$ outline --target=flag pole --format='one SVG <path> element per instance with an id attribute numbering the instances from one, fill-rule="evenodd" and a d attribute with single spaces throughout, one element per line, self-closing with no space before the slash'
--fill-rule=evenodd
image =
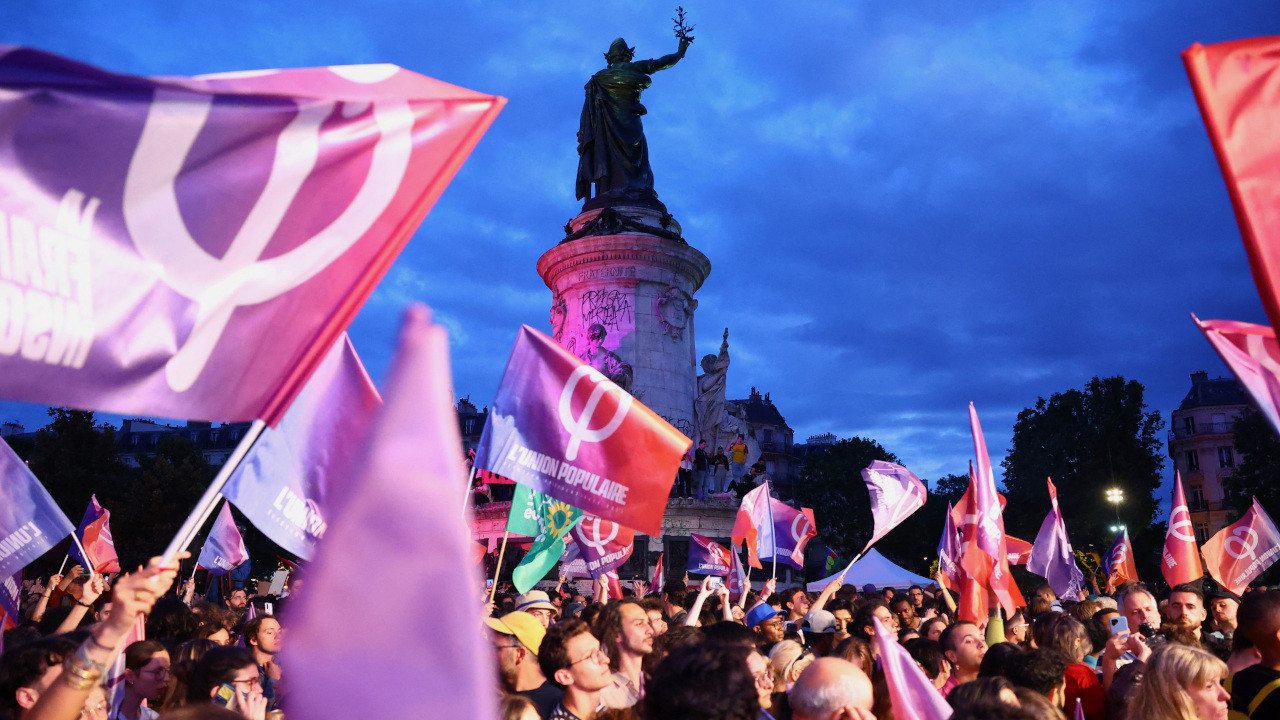
<path id="1" fill-rule="evenodd" d="M 464 520 L 466 520 L 466 511 L 473 494 L 472 488 L 473 488 L 476 471 L 474 464 L 470 466 L 468 482 L 464 490 L 463 505 L 463 510 Z"/>
<path id="2" fill-rule="evenodd" d="M 64 559 L 60 568 L 57 575 L 61 575 L 64 573 L 66 565 L 70 558 L 68 554 L 68 556 L 64 556 Z"/>
<path id="3" fill-rule="evenodd" d="M 504 530 L 504 533 L 499 556 L 495 570 L 493 584 L 490 588 L 489 598 L 489 602 L 493 602 L 495 595 L 501 571 L 509 534 L 509 531 Z"/>
<path id="4" fill-rule="evenodd" d="M 771 488 L 767 479 L 764 483 L 769 511 L 770 519 L 771 537 L 773 537 L 773 546 L 772 577 L 776 580 L 777 549 L 776 528 L 772 502 Z"/>
<path id="5" fill-rule="evenodd" d="M 93 575 L 96 571 L 96 565 L 93 559 L 86 550 L 77 534 L 73 532 L 71 536 L 75 545 L 80 551 L 86 563 L 88 563 L 89 567 L 85 568 L 89 575 Z"/>
<path id="6" fill-rule="evenodd" d="M 263 420 L 254 420 L 244 436 L 204 493 L 162 555 L 162 563 L 168 565 L 178 553 L 186 549 L 194 539 L 199 529 L 211 514 L 218 503 L 222 489 L 267 426 Z"/>

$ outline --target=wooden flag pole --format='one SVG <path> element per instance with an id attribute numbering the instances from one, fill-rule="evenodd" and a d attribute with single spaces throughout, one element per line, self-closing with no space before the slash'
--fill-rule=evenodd
<path id="1" fill-rule="evenodd" d="M 186 549 L 194 539 L 200 528 L 216 507 L 223 488 L 267 426 L 263 420 L 255 420 L 228 459 L 217 474 L 162 555 L 162 564 L 167 565 L 171 563 L 178 553 Z"/>
<path id="2" fill-rule="evenodd" d="M 495 570 L 493 584 L 490 588 L 489 598 L 489 602 L 493 602 L 499 580 L 508 539 L 509 531 L 504 530 L 504 533 L 499 556 Z"/>

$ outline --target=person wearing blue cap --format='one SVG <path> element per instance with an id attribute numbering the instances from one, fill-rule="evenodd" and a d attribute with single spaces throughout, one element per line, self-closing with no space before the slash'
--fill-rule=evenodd
<path id="1" fill-rule="evenodd" d="M 767 646 L 761 650 L 767 654 L 769 648 L 784 638 L 784 627 L 782 619 L 782 611 L 778 610 L 763 602 L 759 602 L 746 615 L 746 625 L 761 636 L 761 641 Z"/>

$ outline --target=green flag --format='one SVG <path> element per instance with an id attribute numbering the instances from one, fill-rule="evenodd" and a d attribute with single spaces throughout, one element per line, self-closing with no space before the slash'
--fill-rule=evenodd
<path id="1" fill-rule="evenodd" d="M 522 485 L 517 484 L 506 529 L 511 533 L 535 537 L 534 541 L 528 553 L 512 572 L 512 578 L 518 592 L 523 594 L 544 578 L 565 551 L 565 536 L 582 519 L 583 511 L 568 504 L 532 490 Z"/>

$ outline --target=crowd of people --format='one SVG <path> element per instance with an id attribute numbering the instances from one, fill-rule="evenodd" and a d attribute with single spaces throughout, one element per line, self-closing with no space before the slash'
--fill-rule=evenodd
<path id="1" fill-rule="evenodd" d="M 915 586 L 903 591 L 844 585 L 840 577 L 815 598 L 799 586 L 777 591 L 773 580 L 733 601 L 723 585 L 707 581 L 693 588 L 686 577 L 652 589 L 640 582 L 624 589 L 624 597 L 609 599 L 606 583 L 594 584 L 591 598 L 567 589 L 564 580 L 549 592 L 498 593 L 485 621 L 497 664 L 505 720 L 815 720 L 895 718 L 889 687 L 876 639 L 876 622 L 889 630 L 951 707 L 953 719 L 1226 720 L 1230 709 L 1233 718 L 1280 718 L 1280 590 L 1253 589 L 1241 598 L 1219 589 L 1207 595 L 1201 584 L 1178 585 L 1160 599 L 1142 583 L 1125 583 L 1112 594 L 1059 598 L 1048 585 L 1040 586 L 1010 618 L 997 611 L 980 623 L 958 620 L 954 598 L 945 590 Z"/>
<path id="2" fill-rule="evenodd" d="M 21 589 L 19 618 L 3 634 L 4 652 L 0 659 L 0 717 L 9 720 L 151 720 L 161 717 L 179 720 L 264 720 L 279 713 L 288 686 L 276 658 L 282 647 L 283 631 L 276 615 L 302 585 L 300 577 L 292 579 L 287 597 L 236 589 L 211 592 L 212 600 L 196 596 L 194 580 L 189 578 L 178 592 L 173 590 L 178 566 L 162 566 L 157 558 L 147 567 L 109 581 L 101 575 L 83 572 L 79 566 L 46 581 L 25 580 Z M 124 671 L 113 675 L 112 666 L 119 648 Z"/>
<path id="3" fill-rule="evenodd" d="M 1224 720 L 1228 717 L 1280 718 L 1280 590 L 1257 589 L 1239 597 L 1193 584 L 1177 585 L 1163 598 L 1137 582 L 1125 584 L 1111 594 L 1058 598 L 1047 584 L 1036 589 L 1010 618 L 996 612 L 981 623 L 959 620 L 953 595 L 939 588 L 855 588 L 838 578 L 815 597 L 799 586 L 778 590 L 773 579 L 735 599 L 721 582 L 689 585 L 687 576 L 654 589 L 636 581 L 611 600 L 608 581 L 593 584 L 589 598 L 562 581 L 548 591 L 495 594 L 482 631 L 492 646 L 504 720 L 890 720 L 895 717 L 890 687 L 902 677 L 887 675 L 876 628 L 888 630 L 950 707 L 953 719 Z M 174 592 L 177 569 L 155 562 L 113 581 L 74 568 L 64 576 L 23 583 L 18 624 L 6 630 L 0 665 L 0 715 L 11 720 L 267 719 L 282 709 L 289 683 L 277 660 L 284 632 L 275 614 L 289 599 L 239 590 L 199 598 L 190 579 Z M 123 671 L 114 677 L 108 666 L 117 648 L 123 649 Z"/>

